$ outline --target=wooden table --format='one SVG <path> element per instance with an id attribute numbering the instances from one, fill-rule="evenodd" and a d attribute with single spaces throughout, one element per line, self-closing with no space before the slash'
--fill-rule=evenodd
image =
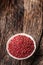
<path id="1" fill-rule="evenodd" d="M 2 1 L 0 5 L 0 65 L 43 65 L 43 23 L 42 19 L 43 15 L 42 17 L 43 13 L 42 8 L 42 2 L 39 1 L 35 2 L 30 0 L 28 1 L 26 0 L 22 1 L 24 0 L 19 0 L 16 2 L 15 0 L 11 0 L 11 2 L 6 0 L 7 1 Z M 13 35 L 17 33 L 25 33 L 29 34 L 35 39 L 37 47 L 36 53 L 30 58 L 25 60 L 19 61 L 14 59 L 9 56 L 6 50 L 6 46 L 7 40 Z"/>

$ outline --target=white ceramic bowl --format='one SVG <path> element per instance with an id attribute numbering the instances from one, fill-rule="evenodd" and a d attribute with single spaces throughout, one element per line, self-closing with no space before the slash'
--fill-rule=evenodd
<path id="1" fill-rule="evenodd" d="M 36 43 L 32 36 L 29 35 L 24 33 L 19 33 L 14 35 L 7 41 L 6 48 L 6 49 L 9 55 L 13 58 L 19 60 L 23 60 L 31 57 L 34 53 L 36 49 Z M 32 53 L 28 56 L 24 58 L 18 58 L 10 54 L 9 50 L 8 49 L 9 42 L 12 41 L 10 40 L 17 36 L 19 35 L 23 35 L 29 37 L 32 41 L 33 39 L 34 45 L 34 49 Z"/>

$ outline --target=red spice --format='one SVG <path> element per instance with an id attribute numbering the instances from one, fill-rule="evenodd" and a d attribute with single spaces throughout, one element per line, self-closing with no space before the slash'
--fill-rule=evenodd
<path id="1" fill-rule="evenodd" d="M 26 36 L 22 35 L 17 35 L 19 36 L 14 37 L 9 43 L 8 49 L 10 53 L 14 56 L 19 58 L 23 58 L 28 56 L 32 53 L 34 49 L 34 45 L 32 40 Z"/>

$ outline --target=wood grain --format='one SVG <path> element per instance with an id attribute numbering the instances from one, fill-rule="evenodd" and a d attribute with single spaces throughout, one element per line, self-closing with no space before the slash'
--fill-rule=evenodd
<path id="1" fill-rule="evenodd" d="M 0 6 L 0 65 L 31 65 L 32 62 L 34 58 L 34 55 L 30 58 L 26 60 L 20 61 L 14 59 L 9 56 L 6 50 L 6 44 L 8 39 L 13 35 L 17 33 L 22 33 L 20 32 L 30 34 L 35 40 L 38 48 L 39 43 L 38 43 L 40 39 L 42 32 L 42 5 L 39 0 L 37 3 L 30 0 L 29 1 L 25 0 L 20 0 L 16 1 L 18 0 L 14 1 L 16 0 L 10 0 L 12 1 L 8 0 L 9 1 L 5 0 L 7 1 L 3 0 L 5 1 L 2 0 Z M 31 4 L 27 5 L 30 1 Z M 26 9 L 26 7 L 28 7 L 29 5 L 29 8 Z M 42 44 L 41 46 L 41 51 L 42 49 Z"/>

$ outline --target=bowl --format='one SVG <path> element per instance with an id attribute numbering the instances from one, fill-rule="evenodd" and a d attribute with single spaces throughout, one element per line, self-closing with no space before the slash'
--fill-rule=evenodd
<path id="1" fill-rule="evenodd" d="M 7 40 L 6 49 L 8 54 L 13 58 L 19 60 L 23 60 L 29 58 L 33 55 L 36 50 L 36 43 L 33 37 L 32 36 L 25 33 L 19 33 L 17 34 L 16 34 L 10 37 L 8 41 Z M 34 49 L 32 53 L 28 56 L 24 58 L 18 58 L 14 56 L 9 52 L 8 48 L 9 42 L 15 37 L 19 35 L 23 35 L 30 38 L 33 42 L 34 44 Z"/>

